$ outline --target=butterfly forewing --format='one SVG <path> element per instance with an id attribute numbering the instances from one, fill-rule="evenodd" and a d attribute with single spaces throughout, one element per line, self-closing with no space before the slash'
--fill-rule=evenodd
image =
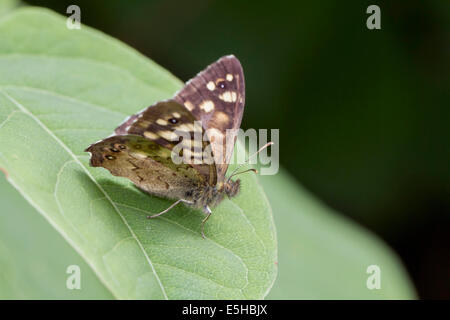
<path id="1" fill-rule="evenodd" d="M 185 108 L 191 112 L 195 118 L 201 120 L 203 126 L 207 131 L 208 137 L 211 143 L 216 165 L 217 175 L 218 182 L 223 182 L 233 150 L 236 137 L 233 132 L 239 128 L 241 123 L 245 101 L 245 87 L 243 71 L 239 60 L 233 56 L 225 56 L 209 66 L 186 84 L 186 86 L 175 95 L 174 100 L 185 106 Z M 227 132 L 230 138 L 226 140 Z"/>
<path id="2" fill-rule="evenodd" d="M 191 112 L 174 100 L 168 100 L 159 102 L 147 108 L 140 113 L 129 118 L 114 131 L 118 134 L 126 134 L 139 135 L 160 145 L 172 151 L 178 143 L 183 151 L 185 158 L 185 163 L 190 163 L 200 174 L 204 176 L 208 184 L 215 185 L 217 181 L 216 174 L 216 169 L 212 157 L 211 152 L 207 152 L 209 141 L 203 139 L 204 131 L 200 122 L 196 123 L 196 119 Z"/>
<path id="3" fill-rule="evenodd" d="M 217 186 L 217 191 L 222 188 L 225 176 L 235 143 L 235 132 L 240 127 L 245 100 L 245 89 L 243 72 L 240 62 L 233 56 L 226 56 L 212 64 L 187 83 L 171 100 L 161 101 L 130 117 L 115 130 L 115 135 L 91 145 L 85 150 L 91 153 L 91 166 L 106 168 L 114 175 L 128 178 L 140 188 L 152 194 L 175 199 L 189 199 L 194 190 L 207 190 L 207 186 Z M 191 162 L 174 162 L 173 157 L 180 145 L 183 159 L 189 158 Z"/>

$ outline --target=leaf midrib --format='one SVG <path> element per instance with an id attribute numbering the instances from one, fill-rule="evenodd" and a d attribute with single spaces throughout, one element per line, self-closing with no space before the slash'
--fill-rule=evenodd
<path id="1" fill-rule="evenodd" d="M 8 85 L 2 85 L 0 89 L 3 88 L 7 89 L 9 88 L 41 93 L 63 99 L 66 99 L 78 103 L 98 108 L 104 111 L 112 113 L 121 113 L 117 111 L 107 109 L 100 105 L 88 102 L 48 90 L 28 86 Z M 239 260 L 246 269 L 246 285 L 241 288 L 234 288 L 241 291 L 244 296 L 243 290 L 249 285 L 248 276 L 249 270 L 247 265 L 241 256 L 237 254 L 229 248 L 226 247 L 211 239 L 207 238 L 212 243 L 224 250 L 229 252 Z M 264 249 L 267 253 L 267 250 L 261 238 L 257 233 L 253 224 L 248 219 L 241 208 L 237 204 L 232 201 L 229 202 L 237 209 L 246 222 L 252 229 L 253 232 Z M 122 203 L 118 203 L 111 199 L 111 201 L 117 205 L 127 207 L 144 212 L 148 215 L 152 213 L 135 207 L 128 206 Z M 190 231 L 191 232 L 196 232 L 174 221 L 161 217 L 161 218 L 174 224 L 179 227 Z M 92 130 L 101 131 L 106 130 L 101 128 L 96 129 L 74 128 L 68 129 L 69 130 Z M 26 114 L 32 115 L 35 120 L 38 119 L 34 114 L 27 110 Z M 80 165 L 85 169 L 84 165 L 79 161 L 76 162 Z M 14 110 L 9 116 L 11 116 L 19 110 Z M 59 129 L 51 131 L 52 132 L 61 131 L 65 129 Z M 75 155 L 77 158 L 85 155 Z M 208 280 L 215 282 L 212 278 Z M 74 153 L 67 147 L 72 154 Z M 74 160 L 70 160 L 70 162 L 74 162 Z M 41 123 L 44 127 L 45 124 Z M 125 113 L 121 114 L 125 116 Z M 1 126 L 7 120 L 2 123 Z M 67 166 L 67 163 L 63 164 Z M 60 139 L 55 136 L 58 140 Z M 4 91 L 2 92 L 6 95 Z M 223 286 L 227 288 L 229 287 Z"/>
<path id="2" fill-rule="evenodd" d="M 32 113 L 15 99 L 5 92 L 1 88 L 9 88 L 30 91 L 43 92 L 43 93 L 64 99 L 69 99 L 77 103 L 81 103 L 100 108 L 104 111 L 110 111 L 113 113 L 117 113 L 116 111 L 108 110 L 101 106 L 97 105 L 67 96 L 58 94 L 48 90 L 26 86 L 14 86 L 9 85 L 5 86 L 0 86 L 0 90 L 19 110 L 12 111 L 9 117 L 18 112 L 22 112 L 28 115 L 42 127 L 43 127 L 45 131 L 54 138 L 73 159 L 68 161 L 62 166 L 66 166 L 70 162 L 76 162 L 87 173 L 90 178 L 113 206 L 130 231 L 132 230 L 123 216 L 118 206 L 122 206 L 145 212 L 148 216 L 149 212 L 141 209 L 116 202 L 110 198 L 106 192 L 89 173 L 79 159 L 80 156 L 75 155 L 49 128 Z M 243 291 L 249 284 L 248 276 L 249 270 L 247 265 L 244 261 L 241 256 L 232 251 L 231 249 L 226 247 L 211 239 L 207 238 L 212 243 L 224 250 L 229 252 L 239 260 L 245 268 L 246 274 L 246 284 L 240 288 L 233 287 L 237 289 L 245 296 Z M 266 251 L 265 246 L 262 240 L 256 232 L 254 226 L 248 219 L 239 206 L 232 201 L 230 201 L 238 210 L 241 215 L 245 218 L 246 222 L 252 227 L 252 231 L 256 236 Z M 163 220 L 168 221 L 179 227 L 194 233 L 195 231 L 174 221 L 161 217 Z M 153 268 L 153 265 L 144 248 L 140 244 L 140 249 L 141 249 Z M 216 282 L 214 279 L 204 278 L 225 288 L 232 288 Z M 162 283 L 157 275 L 155 269 L 154 273 L 160 284 L 162 290 L 165 290 Z M 133 235 L 136 239 L 139 246 L 140 242 L 137 236 Z M 181 269 L 186 272 L 191 273 L 187 270 Z M 195 273 L 196 276 L 204 277 Z M 2 124 L 7 121 L 5 120 Z"/>
<path id="3" fill-rule="evenodd" d="M 242 288 L 230 287 L 224 285 L 219 283 L 213 279 L 207 278 L 198 274 L 194 274 L 203 278 L 211 281 L 218 284 L 224 288 L 239 289 L 245 297 L 243 290 L 247 287 L 249 283 L 248 278 L 248 274 L 249 270 L 243 259 L 229 248 L 225 247 L 212 239 L 206 237 L 204 241 L 209 241 L 218 247 L 230 253 L 239 260 L 240 260 L 243 265 L 246 269 L 246 284 Z M 198 236 L 198 234 L 196 231 L 168 218 L 162 216 L 158 218 L 160 219 L 192 233 Z M 146 214 L 147 216 L 153 214 L 146 210 L 131 206 L 118 202 L 114 202 L 119 206 L 130 208 L 134 210 L 142 212 Z M 189 271 L 175 266 L 167 265 L 173 267 L 178 268 L 186 272 L 193 273 Z M 162 265 L 166 265 L 168 264 L 155 263 Z"/>

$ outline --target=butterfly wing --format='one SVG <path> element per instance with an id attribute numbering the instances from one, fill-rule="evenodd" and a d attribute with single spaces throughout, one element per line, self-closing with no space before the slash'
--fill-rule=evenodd
<path id="1" fill-rule="evenodd" d="M 235 131 L 240 128 L 245 102 L 245 85 L 242 67 L 238 59 L 232 55 L 223 57 L 209 66 L 195 77 L 186 83 L 185 87 L 177 93 L 173 99 L 184 106 L 192 113 L 195 118 L 201 120 L 203 128 L 205 128 L 214 154 L 214 158 L 216 165 L 218 183 L 223 182 L 234 147 L 236 136 Z M 230 138 L 227 141 L 227 130 Z"/>
<path id="2" fill-rule="evenodd" d="M 189 158 L 191 166 L 197 170 L 204 177 L 206 182 L 211 185 L 215 185 L 217 181 L 216 168 L 210 152 L 204 152 L 208 150 L 209 141 L 203 139 L 204 132 L 201 123 L 196 124 L 196 118 L 183 106 L 173 100 L 169 100 L 159 102 L 147 108 L 139 114 L 134 115 L 128 119 L 115 130 L 116 134 L 121 135 L 128 134 L 141 136 L 169 150 L 173 150 L 180 141 L 178 134 L 190 137 L 190 139 L 182 139 L 182 146 L 184 154 L 189 153 Z M 200 161 L 195 162 L 196 159 Z"/>
<path id="3" fill-rule="evenodd" d="M 205 184 L 205 177 L 187 163 L 175 164 L 171 158 L 171 150 L 162 146 L 154 141 L 149 140 L 137 135 L 117 135 L 105 139 L 89 146 L 86 151 L 91 153 L 90 165 L 96 167 L 103 167 L 107 169 L 114 175 L 128 178 L 136 185 L 145 191 L 158 196 L 175 199 L 189 199 L 189 194 L 185 193 Z"/>
<path id="4" fill-rule="evenodd" d="M 245 99 L 245 87 L 242 67 L 238 59 L 233 56 L 226 56 L 213 63 L 188 82 L 184 88 L 177 93 L 173 99 L 156 103 L 143 111 L 130 117 L 115 130 L 116 136 L 111 137 L 90 146 L 86 151 L 92 152 L 91 162 L 92 166 L 102 166 L 110 170 L 112 174 L 128 178 L 141 188 L 151 193 L 165 195 L 167 184 L 163 182 L 165 177 L 169 177 L 172 171 L 183 170 L 191 173 L 177 183 L 175 176 L 170 177 L 169 186 L 175 186 L 181 190 L 189 185 L 188 179 L 193 178 L 193 184 L 204 183 L 214 185 L 223 183 L 230 159 L 233 151 L 236 138 L 234 130 L 239 129 L 242 118 Z M 173 162 L 169 160 L 171 152 L 180 141 L 176 139 L 175 130 L 187 133 L 192 139 L 183 143 L 191 142 L 189 151 L 193 159 L 200 156 L 204 163 L 183 164 L 182 169 L 170 166 L 169 162 L 176 166 Z M 111 143 L 124 145 L 127 150 L 119 154 L 111 154 Z M 159 168 L 158 164 L 170 169 L 161 175 L 150 169 L 156 166 Z M 148 146 L 145 153 L 133 147 L 137 145 L 143 145 Z M 194 137 L 198 132 L 201 138 L 205 136 L 205 128 L 207 139 L 201 139 L 201 146 Z M 150 147 L 167 157 L 164 161 L 157 153 L 148 151 Z M 211 153 L 205 152 L 209 147 L 212 151 L 214 159 L 209 159 Z M 136 154 L 142 157 L 137 160 L 133 158 Z M 196 120 L 202 123 L 198 126 L 194 125 Z M 115 159 L 104 158 L 108 156 Z"/>

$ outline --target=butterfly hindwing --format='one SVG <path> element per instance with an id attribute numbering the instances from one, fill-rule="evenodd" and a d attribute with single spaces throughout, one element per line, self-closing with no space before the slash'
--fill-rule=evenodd
<path id="1" fill-rule="evenodd" d="M 205 177 L 191 166 L 187 164 L 174 164 L 171 159 L 171 151 L 155 142 L 136 135 L 117 135 L 105 139 L 90 146 L 85 150 L 91 153 L 91 157 L 90 164 L 95 167 L 103 167 L 107 169 L 114 175 L 128 178 L 137 186 L 143 190 L 152 194 L 159 196 L 176 199 L 187 198 L 186 194 L 186 190 L 191 190 L 205 184 Z"/>
<path id="2" fill-rule="evenodd" d="M 245 102 L 245 87 L 243 71 L 239 60 L 233 56 L 225 56 L 209 66 L 195 77 L 186 83 L 185 87 L 177 93 L 173 99 L 179 103 L 184 105 L 186 109 L 190 111 L 196 119 L 201 120 L 203 126 L 207 131 L 209 139 L 211 142 L 215 160 L 218 180 L 220 182 L 224 180 L 225 175 L 233 150 L 236 137 L 233 134 L 232 139 L 226 140 L 227 129 L 229 134 L 240 128 Z"/>

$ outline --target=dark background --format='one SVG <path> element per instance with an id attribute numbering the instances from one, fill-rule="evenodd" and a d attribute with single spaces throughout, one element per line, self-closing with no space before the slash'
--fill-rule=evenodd
<path id="1" fill-rule="evenodd" d="M 247 96 L 243 128 L 280 128 L 280 163 L 305 186 L 330 206 L 364 225 L 382 237 L 400 256 L 408 269 L 421 298 L 450 298 L 450 146 L 449 112 L 450 90 L 450 4 L 449 0 L 415 1 L 290 1 L 174 1 L 74 1 L 48 0 L 26 2 L 32 5 L 44 6 L 64 14 L 71 3 L 81 6 L 81 22 L 122 40 L 186 81 L 220 56 L 232 53 L 239 58 L 245 69 Z M 366 25 L 366 7 L 375 3 L 381 7 L 381 30 L 367 30 Z"/>

